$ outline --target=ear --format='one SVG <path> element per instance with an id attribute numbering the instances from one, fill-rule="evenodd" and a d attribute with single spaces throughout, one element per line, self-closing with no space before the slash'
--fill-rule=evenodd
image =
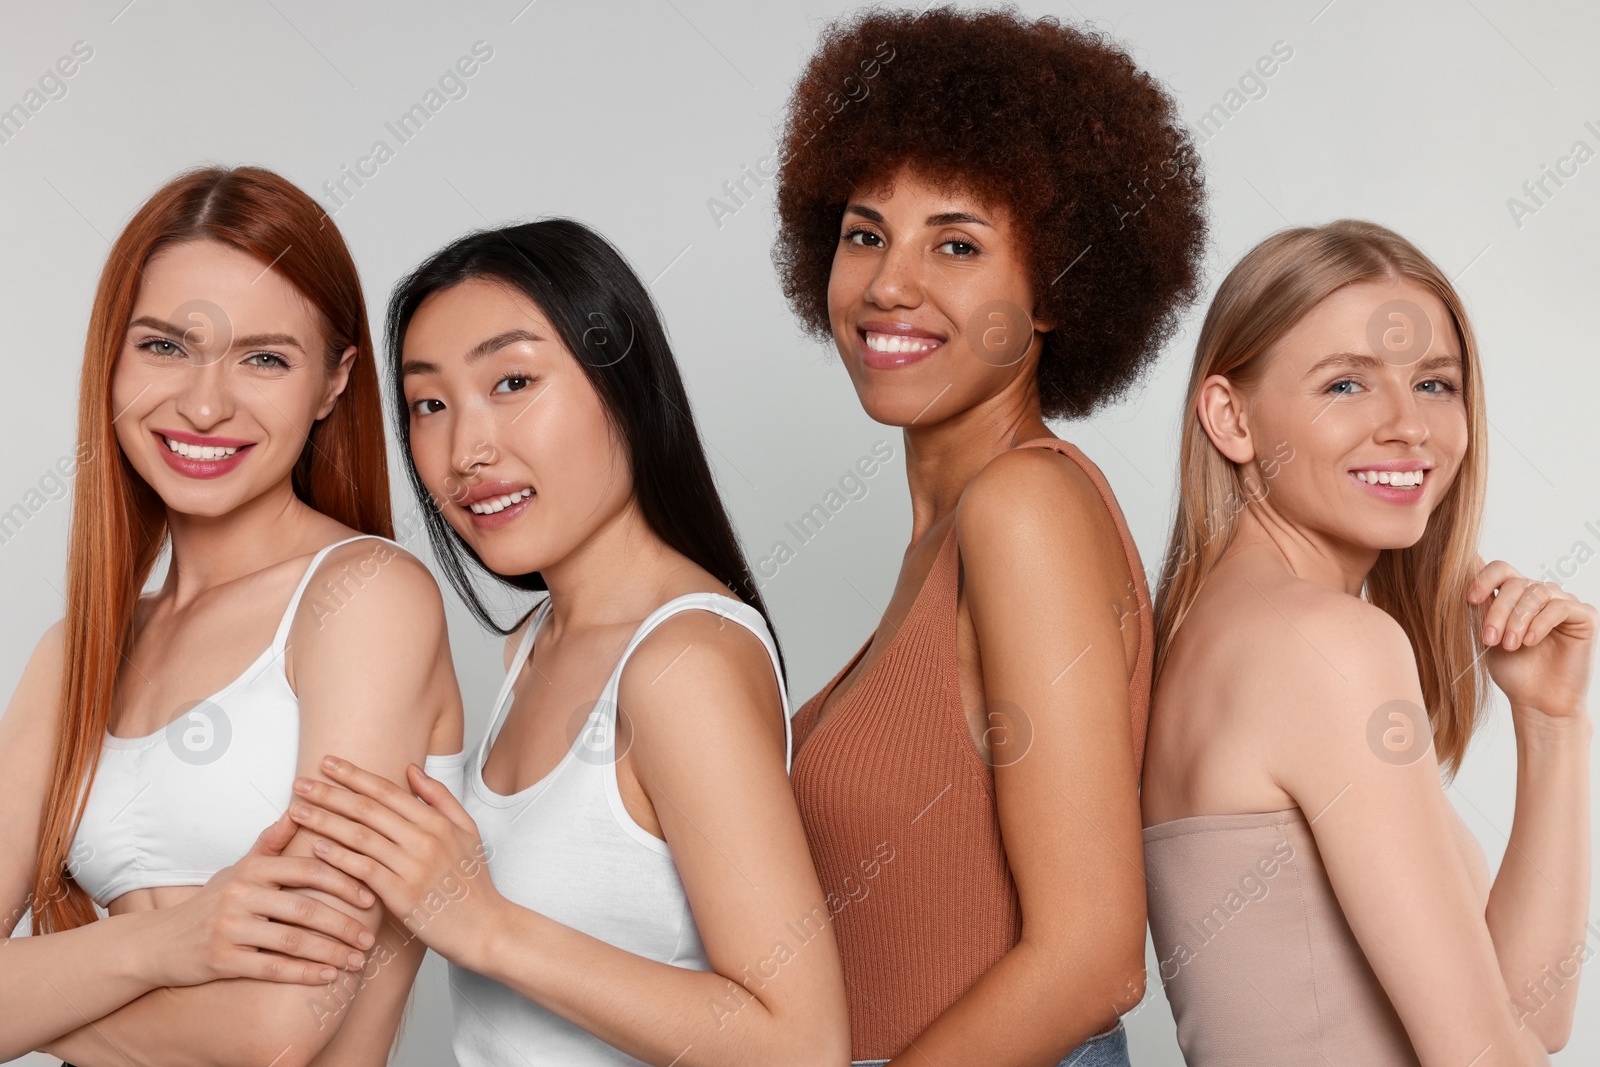
<path id="1" fill-rule="evenodd" d="M 338 398 L 347 387 L 357 350 L 356 346 L 349 346 L 343 352 L 339 363 L 330 375 L 327 393 L 323 403 L 316 416 L 318 421 L 330 414 Z"/>
<path id="2" fill-rule="evenodd" d="M 1232 461 L 1242 466 L 1255 460 L 1256 452 L 1244 403 L 1244 396 L 1227 377 L 1213 374 L 1202 382 L 1196 402 L 1196 414 L 1202 427 L 1216 448 Z"/>

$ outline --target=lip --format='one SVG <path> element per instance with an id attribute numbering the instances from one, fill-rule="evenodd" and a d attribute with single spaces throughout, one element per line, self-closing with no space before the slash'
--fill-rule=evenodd
<path id="1" fill-rule="evenodd" d="M 1428 461 L 1418 460 L 1400 460 L 1398 461 L 1387 461 L 1348 468 L 1350 472 L 1361 470 L 1392 471 L 1400 471 L 1431 470 L 1435 466 Z"/>
<path id="2" fill-rule="evenodd" d="M 175 452 L 158 435 L 155 439 L 155 450 L 162 454 L 167 466 L 187 478 L 219 478 L 238 467 L 250 453 L 251 445 L 225 445 L 221 448 L 238 448 L 238 452 L 226 459 L 187 459 Z"/>
<path id="3" fill-rule="evenodd" d="M 924 360 L 941 349 L 948 339 L 939 334 L 916 327 L 908 323 L 880 320 L 858 323 L 855 333 L 858 339 L 858 352 L 864 365 L 876 369 L 892 369 L 908 366 Z M 924 339 L 934 342 L 933 346 L 923 351 L 890 353 L 878 352 L 868 347 L 866 334 L 870 332 L 904 338 Z"/>
<path id="4" fill-rule="evenodd" d="M 255 443 L 247 440 L 216 436 L 201 435 L 184 431 L 157 428 L 154 432 L 165 437 L 187 444 L 199 446 L 241 448 L 248 446 Z"/>
<path id="5" fill-rule="evenodd" d="M 1364 482 L 1356 476 L 1356 471 L 1386 471 L 1401 472 L 1421 470 L 1432 472 L 1434 464 L 1419 460 L 1387 461 L 1348 469 L 1347 474 L 1359 489 L 1384 502 L 1401 505 L 1417 505 L 1430 487 L 1427 474 L 1420 486 L 1414 489 L 1396 489 L 1387 485 Z"/>
<path id="6" fill-rule="evenodd" d="M 509 495 L 527 488 L 531 488 L 530 483 L 499 480 L 498 481 L 486 482 L 471 486 L 466 492 L 457 497 L 452 497 L 453 502 L 463 507 L 485 500 Z"/>
<path id="7" fill-rule="evenodd" d="M 472 486 L 454 501 L 466 514 L 475 527 L 482 530 L 490 530 L 505 526 L 523 514 L 537 497 L 537 491 L 498 512 L 486 515 L 471 511 L 471 504 L 508 495 L 532 488 L 529 483 L 498 480 Z"/>

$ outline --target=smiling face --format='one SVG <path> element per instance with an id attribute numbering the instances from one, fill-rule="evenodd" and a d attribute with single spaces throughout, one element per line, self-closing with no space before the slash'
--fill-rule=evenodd
<path id="1" fill-rule="evenodd" d="M 828 287 L 829 315 L 836 344 L 866 412 L 879 423 L 904 426 L 935 423 L 1010 392 L 1025 394 L 1033 389 L 1046 324 L 1031 321 L 1033 301 L 1023 250 L 1008 211 L 958 190 L 945 190 L 903 169 L 880 189 L 857 191 L 845 208 Z"/>
<path id="2" fill-rule="evenodd" d="M 1316 304 L 1265 354 L 1266 370 L 1249 390 L 1240 390 L 1218 375 L 1206 380 L 1200 398 L 1201 417 L 1214 443 L 1236 463 L 1258 462 L 1265 477 L 1267 507 L 1305 534 L 1369 552 L 1415 545 L 1455 478 L 1469 444 L 1462 348 L 1445 305 L 1433 293 L 1412 281 L 1382 279 L 1346 285 Z M 1242 426 L 1232 415 L 1243 404 Z"/>
<path id="3" fill-rule="evenodd" d="M 508 576 L 543 571 L 559 562 L 627 508 L 633 489 L 625 450 L 591 382 L 536 303 L 510 286 L 490 279 L 471 279 L 430 295 L 411 317 L 402 346 L 403 389 L 409 413 L 411 456 L 420 477 L 448 522 L 491 570 Z"/>
<path id="4" fill-rule="evenodd" d="M 345 385 L 356 348 L 349 347 L 332 375 L 327 369 L 325 333 L 318 313 L 286 279 L 246 253 L 217 241 L 197 238 L 164 248 L 146 262 L 124 343 L 113 367 L 110 390 L 116 439 L 133 468 L 157 492 L 171 513 L 217 518 L 269 493 L 291 492 L 290 477 L 316 421 L 328 414 Z"/>

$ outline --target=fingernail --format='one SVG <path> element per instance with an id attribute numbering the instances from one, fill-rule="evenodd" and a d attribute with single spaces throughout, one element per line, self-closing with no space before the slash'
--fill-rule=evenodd
<path id="1" fill-rule="evenodd" d="M 330 851 L 331 846 L 329 842 L 325 840 L 317 842 L 315 846 L 315 851 L 320 854 L 325 854 Z"/>
<path id="2" fill-rule="evenodd" d="M 337 770 L 342 766 L 341 762 L 336 758 L 330 755 L 324 757 L 323 763 L 326 768 L 330 770 Z"/>
<path id="3" fill-rule="evenodd" d="M 361 967 L 365 961 L 365 957 L 359 953 L 352 952 L 349 956 L 349 964 L 352 969 Z"/>
<path id="4" fill-rule="evenodd" d="M 363 906 L 370 906 L 374 901 L 374 895 L 370 890 L 362 889 L 359 894 L 358 898 Z M 364 933 L 362 937 L 367 937 L 371 936 Z"/>
<path id="5" fill-rule="evenodd" d="M 293 786 L 293 790 L 298 793 L 307 794 L 311 791 L 311 784 L 305 780 L 297 779 Z"/>
<path id="6" fill-rule="evenodd" d="M 330 967 L 324 967 L 320 972 L 321 979 L 326 982 L 332 982 L 337 976 L 337 971 Z"/>
<path id="7" fill-rule="evenodd" d="M 1498 637 L 1498 632 L 1495 627 L 1491 626 L 1485 628 L 1484 643 L 1487 645 L 1494 645 Z"/>
<path id="8" fill-rule="evenodd" d="M 370 948 L 374 942 L 374 937 L 370 932 L 363 930 L 358 937 L 358 941 L 363 948 Z"/>
<path id="9" fill-rule="evenodd" d="M 311 813 L 309 807 L 303 804 L 296 803 L 291 806 L 290 811 L 291 815 L 297 818 L 305 818 L 309 817 Z"/>

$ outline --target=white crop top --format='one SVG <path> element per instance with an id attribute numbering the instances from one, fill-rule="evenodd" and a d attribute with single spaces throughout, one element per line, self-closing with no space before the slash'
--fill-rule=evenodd
<path id="1" fill-rule="evenodd" d="M 639 625 L 568 753 L 543 779 L 511 795 L 496 794 L 485 785 L 481 771 L 510 702 L 511 686 L 525 664 L 550 604 L 548 597 L 537 609 L 500 690 L 485 737 L 466 767 L 462 803 L 480 830 L 494 887 L 508 900 L 642 957 L 707 972 L 711 967 L 668 844 L 633 822 L 619 793 L 614 755 L 617 692 L 624 663 L 647 634 L 665 618 L 687 609 L 705 609 L 751 629 L 766 646 L 777 679 L 785 725 L 786 771 L 791 761 L 790 707 L 776 649 L 763 617 L 754 607 L 725 595 L 703 592 L 677 597 L 658 608 Z M 583 1029 L 489 977 L 451 963 L 449 979 L 454 1010 L 453 1050 L 460 1067 L 587 1067 L 643 1064 Z"/>
<path id="2" fill-rule="evenodd" d="M 163 886 L 201 885 L 249 851 L 262 831 L 287 810 L 298 770 L 299 702 L 283 671 L 282 662 L 295 611 L 318 566 L 333 548 L 367 536 L 402 547 L 386 538 L 358 535 L 325 547 L 314 556 L 286 608 L 270 646 L 232 682 L 199 703 L 161 731 L 132 739 L 107 734 L 67 865 L 73 877 L 102 908 L 130 890 Z M 426 757 L 425 771 L 449 783 L 457 782 L 467 751 Z"/>

